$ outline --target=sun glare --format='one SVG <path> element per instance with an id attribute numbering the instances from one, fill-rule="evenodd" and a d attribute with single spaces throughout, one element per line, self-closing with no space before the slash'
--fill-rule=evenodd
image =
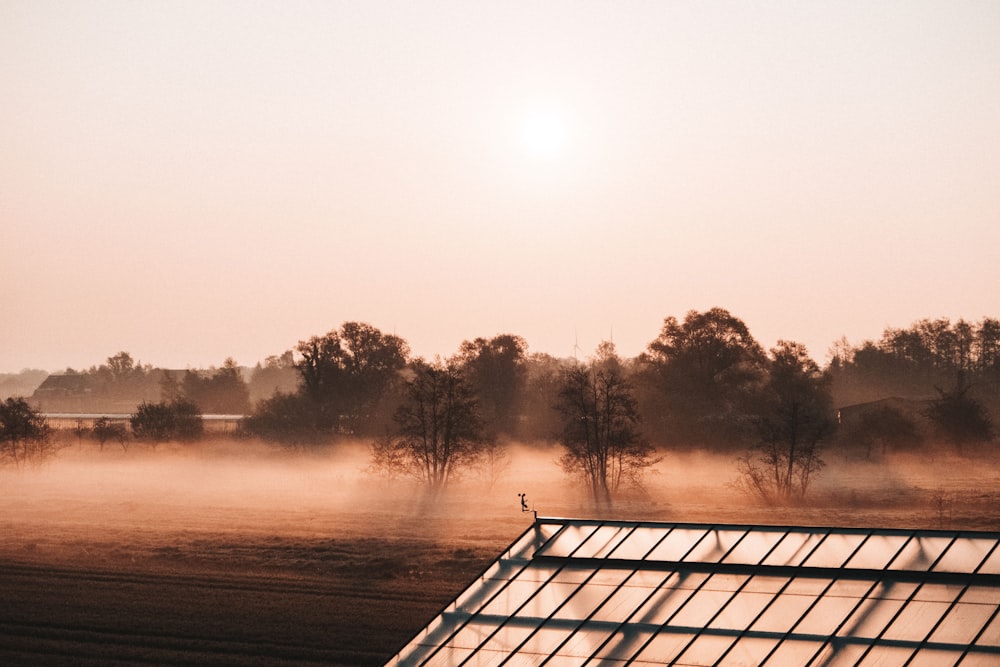
<path id="1" fill-rule="evenodd" d="M 558 155 L 565 149 L 568 138 L 568 128 L 564 118 L 556 112 L 551 110 L 536 110 L 522 116 L 520 127 L 520 139 L 522 147 L 528 155 L 536 158 L 549 159 Z"/>

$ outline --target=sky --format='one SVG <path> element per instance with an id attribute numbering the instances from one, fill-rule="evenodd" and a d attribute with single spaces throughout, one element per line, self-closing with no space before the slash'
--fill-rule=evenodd
<path id="1" fill-rule="evenodd" d="M 925 317 L 977 320 L 1000 315 L 1000 5 L 993 0 L 785 2 L 296 2 L 0 0 L 0 372 L 87 368 L 124 349 L 141 362 L 171 368 L 219 366 L 229 356 L 248 366 L 349 321 L 363 321 L 405 338 L 417 356 L 449 356 L 463 340 L 511 332 L 525 337 L 531 352 L 584 356 L 608 338 L 625 357 L 639 354 L 657 335 L 665 318 L 718 306 L 741 318 L 765 349 L 782 339 L 798 341 L 822 364 L 833 341 L 862 342 Z"/>

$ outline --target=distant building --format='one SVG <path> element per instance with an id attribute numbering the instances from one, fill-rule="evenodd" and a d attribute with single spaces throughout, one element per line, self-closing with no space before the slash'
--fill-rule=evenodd
<path id="1" fill-rule="evenodd" d="M 36 408 L 48 413 L 132 413 L 142 401 L 157 402 L 161 400 L 162 388 L 169 375 L 176 379 L 183 377 L 184 371 L 157 369 L 152 369 L 119 383 L 111 383 L 106 375 L 92 372 L 50 374 L 36 389 L 29 400 Z"/>

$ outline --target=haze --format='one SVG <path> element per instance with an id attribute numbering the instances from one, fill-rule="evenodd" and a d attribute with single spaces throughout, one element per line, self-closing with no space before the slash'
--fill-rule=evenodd
<path id="1" fill-rule="evenodd" d="M 463 339 L 509 332 L 523 336 L 534 350 L 565 357 L 611 336 L 624 356 L 637 354 L 655 337 L 664 317 L 720 305 L 744 320 L 763 346 L 782 338 L 804 342 L 818 360 L 842 334 L 854 342 L 924 317 L 976 318 L 996 313 L 1000 232 L 1000 8 L 997 2 L 673 3 L 133 2 L 76 3 L 3 0 L 0 17 L 0 369 L 87 367 L 120 350 L 162 367 L 209 366 L 231 356 L 248 365 L 349 320 L 365 321 L 405 338 L 418 355 L 451 354 Z"/>

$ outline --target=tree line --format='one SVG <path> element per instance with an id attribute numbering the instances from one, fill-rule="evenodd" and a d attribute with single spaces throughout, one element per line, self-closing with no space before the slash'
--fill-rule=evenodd
<path id="1" fill-rule="evenodd" d="M 255 369 L 257 373 L 285 373 L 285 385 L 250 406 L 248 384 L 232 359 L 210 372 L 189 371 L 180 379 L 161 380 L 161 401 L 144 401 L 133 417 L 132 429 L 148 439 L 197 437 L 183 426 L 208 406 L 248 407 L 242 433 L 295 446 L 307 446 L 343 436 L 365 437 L 372 442 L 372 469 L 388 477 L 410 475 L 439 490 L 464 469 L 503 454 L 503 442 L 556 441 L 564 447 L 563 468 L 586 483 L 595 501 L 606 503 L 624 487 L 638 483 L 662 450 L 699 448 L 736 454 L 742 484 L 752 493 L 771 498 L 803 496 L 823 464 L 821 447 L 855 448 L 864 455 L 919 446 L 928 439 L 944 440 L 959 448 L 990 441 L 1000 397 L 1000 322 L 987 317 L 977 323 L 921 320 L 906 329 L 887 329 L 880 339 L 853 345 L 842 339 L 833 346 L 827 367 L 820 367 L 801 344 L 783 340 L 765 352 L 742 320 L 721 307 L 665 319 L 659 333 L 638 357 L 622 360 L 608 341 L 584 361 L 528 352 L 526 340 L 512 333 L 464 341 L 451 357 L 429 360 L 411 356 L 406 340 L 361 322 L 348 322 L 322 335 L 312 337 Z M 151 373 L 122 352 L 96 371 L 114 379 Z M 910 403 L 878 403 L 890 396 Z M 175 425 L 157 430 L 145 422 Z"/>

